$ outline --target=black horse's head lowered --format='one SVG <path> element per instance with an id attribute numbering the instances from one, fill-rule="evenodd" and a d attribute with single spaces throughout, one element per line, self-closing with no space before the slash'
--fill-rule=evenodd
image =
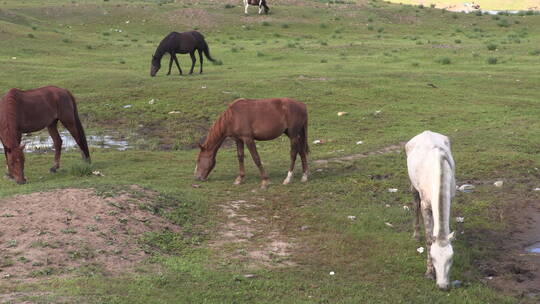
<path id="1" fill-rule="evenodd" d="M 159 58 L 154 55 L 153 54 L 151 62 L 151 67 L 150 74 L 153 78 L 154 77 L 161 67 L 161 58 Z"/>

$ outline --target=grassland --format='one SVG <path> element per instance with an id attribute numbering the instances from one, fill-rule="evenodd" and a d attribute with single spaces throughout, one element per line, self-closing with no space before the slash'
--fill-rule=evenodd
<path id="1" fill-rule="evenodd" d="M 52 154 L 27 154 L 27 185 L 19 186 L 0 180 L 0 197 L 74 186 L 112 192 L 133 183 L 158 192 L 178 202 L 170 216 L 186 231 L 180 239 L 157 234 L 152 241 L 157 250 L 138 270 L 116 278 L 98 273 L 66 277 L 48 277 L 32 283 L 1 279 L 0 294 L 21 292 L 37 302 L 142 303 L 511 303 L 523 301 L 486 286 L 477 262 L 492 258 L 498 245 L 485 238 L 513 227 L 505 212 L 525 201 L 538 202 L 540 194 L 530 190 L 538 185 L 540 109 L 539 101 L 540 16 L 478 16 L 372 1 L 344 4 L 326 4 L 331 1 L 274 1 L 269 16 L 245 15 L 237 1 L 41 1 L 2 1 L 0 9 L 0 88 L 31 88 L 52 84 L 70 89 L 77 98 L 82 120 L 89 133 L 121 132 L 137 147 L 129 152 L 93 150 L 93 169 L 103 171 L 104 177 L 77 175 L 78 153 L 64 153 L 60 173 L 47 174 L 53 158 Z M 426 128 L 452 137 L 458 183 L 471 182 L 477 185 L 475 193 L 457 193 L 452 215 L 465 217 L 464 224 L 451 224 L 459 233 L 452 279 L 464 281 L 463 287 L 444 294 L 423 277 L 425 261 L 411 237 L 410 213 L 402 208 L 410 202 L 404 153 L 375 154 L 357 160 L 313 165 L 311 182 L 300 184 L 297 177 L 289 186 L 279 185 L 288 165 L 288 139 L 258 143 L 259 151 L 273 183 L 267 191 L 260 191 L 257 169 L 248 160 L 246 180 L 240 187 L 231 186 L 237 170 L 235 151 L 229 146 L 223 147 L 209 181 L 195 188 L 192 174 L 197 151 L 193 147 L 228 103 L 239 97 L 259 98 L 284 95 L 307 103 L 310 116 L 309 140 L 322 139 L 327 143 L 311 146 L 313 160 L 374 151 L 406 141 Z M 289 257 L 296 266 L 257 266 L 229 256 L 254 244 L 231 244 L 217 250 L 213 245 L 227 219 L 219 205 L 241 199 L 257 206 L 246 214 L 259 220 L 256 240 L 275 230 L 293 246 Z M 212 55 L 224 64 L 206 64 L 204 74 L 164 76 L 163 68 L 154 79 L 149 76 L 150 58 L 159 40 L 171 30 L 183 31 L 195 28 L 206 36 Z M 492 187 L 493 180 L 505 179 L 504 188 Z M 185 71 L 189 66 L 187 56 L 178 57 Z M 339 118 L 337 111 L 349 112 Z M 397 187 L 397 194 L 386 191 Z"/>

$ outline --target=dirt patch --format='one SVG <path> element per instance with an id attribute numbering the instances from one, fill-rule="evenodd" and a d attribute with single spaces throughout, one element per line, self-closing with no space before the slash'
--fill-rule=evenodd
<path id="1" fill-rule="evenodd" d="M 392 145 L 373 151 L 355 154 L 339 157 L 327 159 L 314 160 L 314 164 L 321 166 L 322 165 L 326 165 L 331 162 L 343 163 L 375 155 L 385 154 L 392 153 L 401 153 L 406 142 L 400 142 L 400 143 Z"/>
<path id="2" fill-rule="evenodd" d="M 98 196 L 93 189 L 64 189 L 48 192 L 41 192 L 11 197 L 0 201 L 0 276 L 5 279 L 31 280 L 51 275 L 59 275 L 92 273 L 115 274 L 127 272 L 147 256 L 138 242 L 139 237 L 146 232 L 168 230 L 178 232 L 179 228 L 151 211 L 152 199 L 156 193 L 138 191 L 136 198 L 127 192 L 121 193 L 117 196 L 105 198 Z"/>
<path id="3" fill-rule="evenodd" d="M 275 229 L 268 230 L 267 220 L 262 217 L 254 218 L 247 215 L 256 205 L 250 203 L 244 200 L 238 200 L 225 203 L 220 206 L 227 218 L 226 222 L 221 228 L 219 233 L 220 237 L 211 243 L 211 247 L 224 252 L 228 258 L 237 260 L 247 264 L 250 268 L 267 267 L 277 267 L 294 266 L 295 264 L 290 258 L 292 252 L 293 244 L 282 235 L 279 230 Z M 226 250 L 227 247 L 232 247 L 231 250 Z"/>
<path id="4" fill-rule="evenodd" d="M 496 258 L 481 262 L 479 266 L 485 276 L 483 280 L 489 285 L 510 294 L 516 295 L 523 299 L 522 303 L 538 303 L 540 300 L 540 253 L 527 252 L 526 248 L 536 243 L 540 242 L 540 203 L 533 201 L 529 201 L 525 203 L 519 203 L 519 207 L 513 206 L 509 219 L 511 230 L 506 232 L 505 236 L 498 235 L 498 242 L 493 240 L 498 246 L 495 248 L 498 252 Z"/>
<path id="5" fill-rule="evenodd" d="M 205 26 L 210 27 L 216 25 L 219 16 L 211 13 L 203 9 L 187 8 L 172 11 L 166 14 L 166 18 L 168 19 L 170 24 L 175 25 Z"/>

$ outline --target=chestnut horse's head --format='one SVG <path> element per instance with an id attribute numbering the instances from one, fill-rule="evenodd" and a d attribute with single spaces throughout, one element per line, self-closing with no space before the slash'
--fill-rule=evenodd
<path id="1" fill-rule="evenodd" d="M 19 184 L 25 184 L 26 180 L 24 176 L 24 163 L 25 161 L 24 152 L 25 145 L 20 145 L 22 146 L 17 146 L 13 148 L 9 148 L 5 147 L 8 167 L 8 177 L 12 178 Z"/>
<path id="2" fill-rule="evenodd" d="M 214 167 L 216 162 L 215 160 L 216 152 L 205 148 L 204 146 L 199 145 L 200 149 L 195 170 L 195 177 L 201 181 L 205 181 L 210 173 Z"/>
<path id="3" fill-rule="evenodd" d="M 443 239 L 435 238 L 435 239 L 430 248 L 430 252 L 428 254 L 430 255 L 435 271 L 436 279 L 436 283 L 440 290 L 448 290 L 450 287 L 450 269 L 452 265 L 453 259 L 453 250 L 451 242 L 454 238 L 454 232 L 451 232 L 447 237 Z"/>
<path id="4" fill-rule="evenodd" d="M 153 78 L 154 77 L 161 67 L 161 62 L 160 58 L 159 58 L 154 55 L 152 57 L 151 63 L 151 67 L 150 74 Z"/>

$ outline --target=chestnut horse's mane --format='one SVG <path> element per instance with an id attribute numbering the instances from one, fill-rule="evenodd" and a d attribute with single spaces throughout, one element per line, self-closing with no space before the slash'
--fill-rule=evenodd
<path id="1" fill-rule="evenodd" d="M 14 148 L 17 144 L 16 140 L 17 136 L 16 119 L 16 98 L 15 93 L 16 91 L 12 89 L 8 92 L 0 102 L 0 137 L 5 145 L 10 148 Z"/>
<path id="2" fill-rule="evenodd" d="M 232 111 L 230 105 L 219 117 L 212 126 L 209 130 L 207 137 L 202 146 L 206 149 L 210 149 L 223 138 L 223 134 L 225 131 L 228 123 L 232 117 Z"/>

